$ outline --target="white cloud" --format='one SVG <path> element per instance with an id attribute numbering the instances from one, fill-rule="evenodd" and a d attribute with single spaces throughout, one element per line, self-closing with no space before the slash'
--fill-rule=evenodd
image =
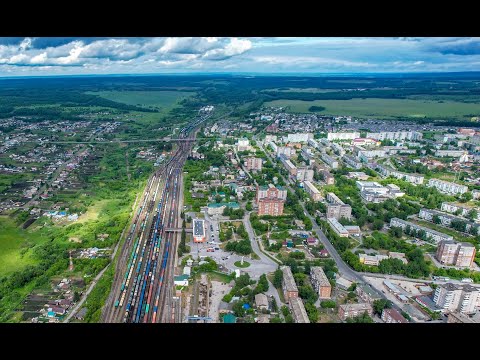
<path id="1" fill-rule="evenodd" d="M 236 55 L 239 55 L 251 49 L 252 45 L 251 41 L 236 38 L 232 38 L 228 44 L 224 47 L 211 50 L 207 51 L 202 58 L 213 60 L 221 60 L 229 58 Z"/>

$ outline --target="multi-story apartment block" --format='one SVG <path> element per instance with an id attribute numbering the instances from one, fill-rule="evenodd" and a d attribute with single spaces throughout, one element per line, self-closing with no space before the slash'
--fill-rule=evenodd
<path id="1" fill-rule="evenodd" d="M 371 133 L 367 133 L 367 137 L 375 139 L 380 140 L 380 141 L 388 139 L 389 140 L 413 140 L 413 141 L 422 139 L 423 135 L 421 132 L 411 131 L 398 131 L 394 132 L 385 132 Z"/>
<path id="2" fill-rule="evenodd" d="M 451 265 L 459 267 L 471 267 L 474 261 L 476 253 L 476 249 L 474 245 L 465 242 L 461 243 L 458 243 L 454 241 L 440 241 L 436 253 L 436 259 L 442 264 L 447 265 Z"/>
<path id="3" fill-rule="evenodd" d="M 428 221 L 434 222 L 438 219 L 441 225 L 447 227 L 451 227 L 453 222 L 461 222 L 465 224 L 465 232 L 471 233 L 475 235 L 479 234 L 480 226 L 475 223 L 460 217 L 443 212 L 437 210 L 422 208 L 419 213 L 419 217 Z"/>
<path id="4" fill-rule="evenodd" d="M 249 144 L 249 140 L 245 138 L 240 138 L 242 139 L 238 139 L 237 146 L 237 151 L 244 151 L 249 150 L 250 146 Z"/>
<path id="5" fill-rule="evenodd" d="M 456 157 L 458 158 L 464 155 L 465 151 L 463 150 L 438 150 L 435 152 L 435 156 L 438 157 Z"/>
<path id="6" fill-rule="evenodd" d="M 283 214 L 284 205 L 287 195 L 287 190 L 280 186 L 274 186 L 272 183 L 267 186 L 258 186 L 256 200 L 259 208 L 258 213 L 259 216 L 264 215 L 278 216 Z"/>
<path id="7" fill-rule="evenodd" d="M 317 202 L 321 200 L 322 198 L 320 191 L 309 181 L 304 181 L 303 184 L 304 184 L 304 188 L 309 195 L 313 201 Z"/>
<path id="8" fill-rule="evenodd" d="M 321 266 L 315 266 L 311 268 L 310 275 L 312 284 L 315 291 L 318 292 L 320 299 L 329 299 L 331 296 L 331 285 L 323 270 Z"/>
<path id="9" fill-rule="evenodd" d="M 327 138 L 329 141 L 336 140 L 352 140 L 360 137 L 360 133 L 358 132 L 344 132 L 346 133 L 340 132 L 336 132 L 338 133 L 329 133 L 327 134 Z"/>
<path id="10" fill-rule="evenodd" d="M 297 298 L 298 296 L 298 289 L 294 280 L 293 275 L 289 266 L 282 266 L 281 269 L 283 273 L 282 289 L 284 294 L 285 301 L 288 302 L 293 298 Z"/>
<path id="11" fill-rule="evenodd" d="M 292 134 L 288 134 L 286 138 L 286 142 L 296 142 L 307 143 L 309 139 L 313 139 L 313 134 L 311 133 L 296 133 Z"/>
<path id="12" fill-rule="evenodd" d="M 276 152 L 277 157 L 281 157 L 279 156 L 284 154 L 287 159 L 295 155 L 296 151 L 293 147 L 285 146 L 278 146 Z"/>
<path id="13" fill-rule="evenodd" d="M 376 170 L 381 174 L 386 177 L 390 176 L 394 177 L 398 179 L 401 179 L 414 184 L 423 184 L 424 180 L 424 175 L 405 173 L 401 172 L 387 166 L 377 164 Z"/>
<path id="14" fill-rule="evenodd" d="M 327 165 L 331 166 L 331 168 L 336 169 L 337 169 L 339 165 L 337 160 L 330 156 L 325 153 L 322 153 L 321 158 Z"/>
<path id="15" fill-rule="evenodd" d="M 386 323 L 408 323 L 408 322 L 396 309 L 390 308 L 385 308 L 382 312 L 381 319 Z"/>
<path id="16" fill-rule="evenodd" d="M 363 166 L 364 165 L 360 162 L 354 157 L 350 155 L 344 155 L 342 158 L 342 160 L 345 164 L 354 169 L 361 169 Z"/>
<path id="17" fill-rule="evenodd" d="M 468 191 L 468 187 L 464 185 L 454 183 L 432 178 L 428 181 L 427 187 L 434 187 L 441 192 L 453 195 L 462 194 Z"/>
<path id="18" fill-rule="evenodd" d="M 261 171 L 262 169 L 263 160 L 260 158 L 250 157 L 245 159 L 244 165 L 247 170 L 254 170 Z"/>
<path id="19" fill-rule="evenodd" d="M 349 219 L 351 218 L 351 212 L 352 210 L 350 205 L 344 204 L 342 200 L 338 198 L 335 194 L 331 192 L 327 194 L 327 201 L 331 202 L 327 206 L 327 218 L 332 218 L 339 219 L 343 217 Z"/>
<path id="20" fill-rule="evenodd" d="M 344 304 L 339 306 L 339 308 L 338 315 L 340 319 L 344 321 L 348 318 L 351 317 L 355 317 L 361 315 L 366 312 L 371 317 L 373 313 L 373 309 L 371 305 L 367 303 L 356 303 L 354 304 Z"/>
<path id="21" fill-rule="evenodd" d="M 434 301 L 436 305 L 443 309 L 444 312 L 458 312 L 466 314 L 471 314 L 476 312 L 476 306 L 480 293 L 480 289 L 477 288 L 470 285 L 464 285 L 462 286 L 448 283 L 446 284 L 440 284 L 437 288 L 434 295 Z"/>
<path id="22" fill-rule="evenodd" d="M 290 309 L 292 314 L 292 317 L 295 323 L 310 323 L 307 312 L 306 312 L 302 299 L 297 297 L 296 297 L 290 299 L 289 306 Z"/>
<path id="23" fill-rule="evenodd" d="M 299 181 L 313 181 L 314 173 L 314 171 L 305 167 L 297 167 L 296 170 L 296 180 Z"/>
<path id="24" fill-rule="evenodd" d="M 335 181 L 335 179 L 333 175 L 327 170 L 321 170 L 320 173 L 323 178 L 323 181 L 328 185 L 333 185 Z"/>
<path id="25" fill-rule="evenodd" d="M 410 222 L 397 218 L 392 218 L 390 222 L 390 227 L 401 227 L 405 231 L 407 228 L 414 229 L 418 232 L 420 230 L 425 232 L 427 240 L 433 241 L 433 242 L 437 243 L 443 240 L 453 240 L 453 236 L 449 235 L 418 225 L 414 223 Z"/>
<path id="26" fill-rule="evenodd" d="M 448 213 L 454 213 L 457 215 L 459 215 L 467 218 L 472 210 L 476 210 L 477 212 L 477 216 L 475 220 L 480 221 L 480 213 L 479 209 L 474 207 L 463 204 L 447 202 L 443 202 L 441 206 L 441 210 Z"/>

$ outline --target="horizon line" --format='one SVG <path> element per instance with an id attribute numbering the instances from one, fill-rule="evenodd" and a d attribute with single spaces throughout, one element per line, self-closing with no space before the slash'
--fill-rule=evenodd
<path id="1" fill-rule="evenodd" d="M 480 74 L 480 70 L 476 71 L 425 71 L 393 72 L 310 72 L 182 72 L 160 73 L 134 73 L 82 74 L 64 74 L 42 75 L 12 75 L 6 76 L 0 75 L 0 79 L 36 78 L 83 77 L 110 77 L 133 76 L 186 76 L 199 75 L 204 76 L 227 75 L 260 76 L 301 76 L 308 77 L 331 76 L 354 76 L 391 75 L 426 75 L 430 74 L 434 75 L 459 74 Z"/>

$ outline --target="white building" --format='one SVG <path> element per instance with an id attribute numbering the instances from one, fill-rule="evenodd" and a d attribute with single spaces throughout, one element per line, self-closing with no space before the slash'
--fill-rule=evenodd
<path id="1" fill-rule="evenodd" d="M 453 236 L 449 235 L 418 225 L 414 223 L 410 222 L 397 218 L 392 218 L 390 221 L 390 227 L 401 227 L 404 231 L 409 227 L 410 229 L 414 229 L 418 232 L 419 231 L 425 231 L 427 240 L 430 240 L 437 243 L 443 240 L 453 240 Z"/>
<path id="2" fill-rule="evenodd" d="M 288 134 L 287 139 L 286 137 L 287 142 L 302 142 L 307 143 L 309 139 L 313 139 L 313 134 L 311 133 L 295 133 L 293 134 Z"/>
<path id="3" fill-rule="evenodd" d="M 472 314 L 476 312 L 476 305 L 480 295 L 480 290 L 477 288 L 470 285 L 465 285 L 461 286 L 450 283 L 445 284 L 440 284 L 437 288 L 434 295 L 434 301 L 436 305 L 443 309 L 444 312 L 458 312 L 466 314 Z"/>
<path id="4" fill-rule="evenodd" d="M 472 210 L 476 210 L 478 215 L 477 216 L 476 220 L 480 222 L 480 213 L 477 208 L 469 206 L 465 204 L 452 203 L 448 202 L 443 202 L 441 206 L 441 210 L 446 212 L 449 213 L 457 213 L 458 211 L 459 215 L 460 215 L 467 218 Z"/>
<path id="5" fill-rule="evenodd" d="M 314 173 L 315 172 L 311 169 L 308 169 L 304 167 L 297 167 L 296 170 L 296 180 L 301 181 L 313 181 Z"/>
<path id="6" fill-rule="evenodd" d="M 338 133 L 329 133 L 327 134 L 327 138 L 329 141 L 336 140 L 352 140 L 360 137 L 360 133 L 358 132 L 344 132 L 346 133 L 340 132 L 336 132 Z"/>
<path id="7" fill-rule="evenodd" d="M 386 177 L 390 176 L 394 177 L 398 179 L 401 179 L 414 184 L 423 184 L 424 180 L 424 175 L 405 173 L 401 172 L 389 167 L 381 165 L 377 165 L 377 166 L 376 170 L 381 174 Z"/>
<path id="8" fill-rule="evenodd" d="M 413 140 L 413 141 L 422 139 L 423 136 L 421 132 L 411 131 L 398 131 L 394 132 L 387 132 L 369 133 L 368 132 L 367 137 L 375 139 L 380 140 L 380 141 L 388 139 L 389 140 Z"/>
<path id="9" fill-rule="evenodd" d="M 460 158 L 466 152 L 463 150 L 438 150 L 435 152 L 435 156 L 438 157 L 453 157 Z"/>
<path id="10" fill-rule="evenodd" d="M 249 150 L 250 146 L 249 144 L 249 140 L 245 138 L 240 138 L 242 139 L 238 139 L 237 144 L 237 151 L 244 151 Z"/>
<path id="11" fill-rule="evenodd" d="M 389 258 L 388 256 L 379 254 L 375 255 L 359 254 L 359 262 L 366 265 L 374 266 L 378 266 L 380 262 L 381 261 Z"/>
<path id="12" fill-rule="evenodd" d="M 464 185 L 458 184 L 437 179 L 431 178 L 428 183 L 426 187 L 434 187 L 441 192 L 453 195 L 462 194 L 468 191 L 468 187 Z"/>
<path id="13" fill-rule="evenodd" d="M 296 152 L 294 148 L 292 147 L 286 146 L 282 147 L 278 146 L 277 149 L 276 153 L 277 157 L 281 157 L 279 156 L 283 154 L 288 158 L 289 158 L 295 154 Z"/>
<path id="14" fill-rule="evenodd" d="M 333 230 L 341 237 L 347 237 L 349 236 L 349 232 L 348 231 L 344 226 L 340 224 L 336 218 L 327 218 L 327 221 Z"/>

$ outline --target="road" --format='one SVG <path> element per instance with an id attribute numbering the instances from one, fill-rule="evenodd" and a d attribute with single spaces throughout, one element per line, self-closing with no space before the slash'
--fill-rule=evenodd
<path id="1" fill-rule="evenodd" d="M 178 232 L 166 230 L 178 228 L 181 209 L 182 168 L 191 149 L 193 141 L 180 142 L 173 156 L 167 161 L 150 178 L 145 189 L 144 194 L 134 217 L 117 265 L 115 277 L 111 293 L 103 311 L 102 318 L 103 322 L 173 322 L 181 317 L 175 312 L 178 307 L 174 298 L 174 286 L 173 279 Z M 181 130 L 179 135 L 180 139 L 189 139 L 189 135 L 200 123 L 209 117 L 204 115 L 198 117 L 190 124 Z"/>

